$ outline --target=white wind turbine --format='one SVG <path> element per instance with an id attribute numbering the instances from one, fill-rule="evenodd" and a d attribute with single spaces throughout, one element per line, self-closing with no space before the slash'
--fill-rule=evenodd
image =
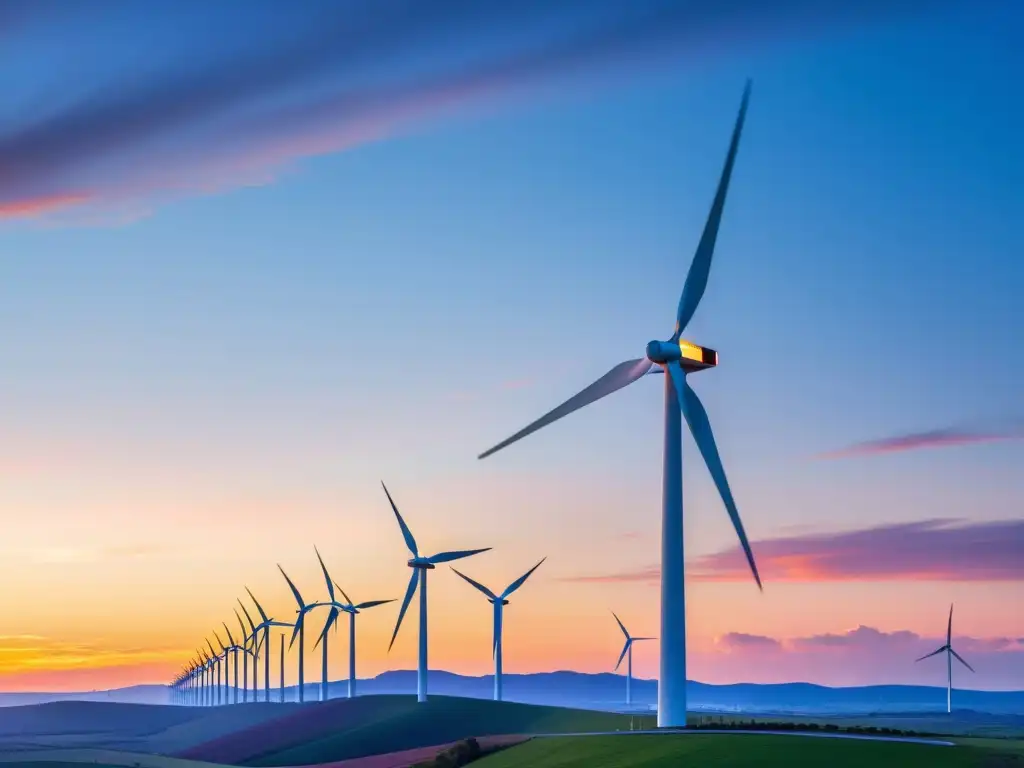
<path id="1" fill-rule="evenodd" d="M 945 652 L 947 660 L 947 713 L 951 713 L 952 664 L 952 658 L 955 658 L 973 673 L 975 670 L 952 648 L 951 639 L 951 627 L 953 608 L 951 603 L 947 628 L 947 635 L 945 645 L 930 653 L 916 660 L 917 662 L 939 654 Z"/>
<path id="2" fill-rule="evenodd" d="M 346 602 L 342 603 L 335 601 L 333 591 L 331 595 L 332 606 L 348 614 L 349 618 L 349 677 L 347 698 L 355 697 L 357 680 L 356 673 L 356 630 L 355 626 L 356 616 L 364 610 L 396 601 L 392 599 L 368 601 L 355 604 L 335 581 L 335 586 Z M 339 615 L 336 610 L 332 610 L 324 627 L 322 634 L 326 634 L 332 625 L 336 622 Z"/>
<path id="3" fill-rule="evenodd" d="M 658 727 L 686 727 L 686 654 L 681 415 L 684 420 L 715 483 L 759 589 L 761 583 L 750 546 L 733 497 L 705 409 L 688 381 L 688 375 L 717 366 L 718 352 L 691 343 L 681 338 L 704 293 L 749 99 L 750 85 L 748 80 L 715 197 L 680 296 L 674 331 L 668 341 L 650 341 L 644 357 L 620 363 L 592 384 L 523 429 L 479 455 L 480 460 L 583 407 L 609 395 L 653 373 L 664 373 L 664 432 L 662 528 L 660 666 L 658 696 Z"/>
<path id="4" fill-rule="evenodd" d="M 389 652 L 396 638 L 404 616 L 414 594 L 419 586 L 419 642 L 418 655 L 417 698 L 418 702 L 425 702 L 427 698 L 427 673 L 428 669 L 427 638 L 427 572 L 435 568 L 437 564 L 453 561 L 487 551 L 491 548 L 443 552 L 426 558 L 419 554 L 416 542 L 387 489 L 381 482 L 400 527 L 407 546 L 413 556 L 406 564 L 413 570 L 389 647 Z"/>
<path id="5" fill-rule="evenodd" d="M 503 606 L 509 604 L 507 598 L 524 584 L 528 577 L 546 560 L 546 556 L 523 575 L 511 583 L 500 595 L 496 595 L 486 587 L 452 567 L 455 573 L 486 596 L 488 600 L 493 606 L 493 630 L 492 653 L 495 662 L 494 691 L 493 697 L 495 701 L 502 701 L 502 648 Z"/>
<path id="6" fill-rule="evenodd" d="M 615 667 L 616 672 L 622 662 L 623 657 L 627 657 L 626 692 L 626 702 L 627 708 L 632 706 L 631 688 L 632 674 L 632 647 L 634 642 L 653 640 L 653 637 L 632 637 L 616 614 L 613 611 L 612 614 L 625 637 L 625 643 L 619 658 Z"/>

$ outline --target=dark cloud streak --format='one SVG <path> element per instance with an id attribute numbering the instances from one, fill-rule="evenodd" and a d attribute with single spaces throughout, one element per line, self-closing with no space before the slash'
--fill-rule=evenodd
<path id="1" fill-rule="evenodd" d="M 439 113 L 539 85 L 558 75 L 733 49 L 749 44 L 816 33 L 824 28 L 955 4 L 957 0 L 844 1 L 823 4 L 815 0 L 731 0 L 680 3 L 675 0 L 586 0 L 552 3 L 542 0 L 484 3 L 467 0 L 378 0 L 372 5 L 324 3 L 315 6 L 315 30 L 303 36 L 294 31 L 227 57 L 181 56 L 182 67 L 149 80 L 107 84 L 95 98 L 78 102 L 43 121 L 16 127 L 0 140 L 0 203 L 13 213 L 42 210 L 21 200 L 92 200 L 121 193 L 145 194 L 176 186 L 166 180 L 196 174 L 193 189 L 209 186 L 202 170 L 224 151 L 232 156 L 220 168 L 270 167 L 306 155 L 328 152 L 412 126 Z M 450 69 L 425 72 L 423 62 L 439 50 L 458 54 Z M 151 156 L 138 153 L 149 141 L 178 137 L 183 145 Z M 108 162 L 124 156 L 145 159 L 120 173 L 128 178 L 112 180 Z M 367 68 L 406 67 L 405 75 L 360 80 Z M 489 39 L 497 53 L 489 58 L 461 49 L 460 42 L 485 48 Z M 319 96 L 298 98 L 295 91 L 315 85 Z M 201 140 L 186 135 L 205 125 L 208 130 Z M 104 169 L 96 178 L 88 178 L 89 168 Z M 271 106 L 274 101 L 290 101 L 290 106 Z M 519 41 L 519 50 L 509 50 L 510 41 Z M 551 34 L 560 22 L 563 36 Z"/>

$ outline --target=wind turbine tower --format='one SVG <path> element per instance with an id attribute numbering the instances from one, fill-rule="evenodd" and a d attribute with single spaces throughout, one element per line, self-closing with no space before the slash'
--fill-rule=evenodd
<path id="1" fill-rule="evenodd" d="M 717 487 L 759 589 L 761 583 L 750 546 L 732 494 L 705 409 L 687 380 L 689 375 L 717 366 L 718 353 L 680 338 L 695 313 L 707 285 L 712 257 L 749 100 L 750 84 L 748 80 L 715 197 L 680 296 L 674 331 L 668 341 L 649 341 L 644 357 L 620 363 L 592 384 L 523 429 L 478 456 L 484 458 L 555 421 L 653 373 L 664 373 L 664 439 L 661 576 L 661 613 L 658 727 L 686 727 L 686 656 L 681 416 L 685 421 Z"/>
<path id="2" fill-rule="evenodd" d="M 484 594 L 493 607 L 493 630 L 492 653 L 495 665 L 494 686 L 494 692 L 493 697 L 495 701 L 502 701 L 502 649 L 503 607 L 509 603 L 507 598 L 525 583 L 529 576 L 547 559 L 545 557 L 523 575 L 514 581 L 499 595 L 494 594 L 491 590 L 452 567 L 453 571 L 472 586 Z"/>
<path id="3" fill-rule="evenodd" d="M 939 654 L 945 652 L 947 661 L 947 713 L 951 713 L 952 666 L 952 660 L 954 657 L 962 664 L 973 673 L 975 670 L 952 648 L 951 639 L 951 626 L 953 609 L 953 605 L 951 604 L 948 621 L 946 643 L 936 650 L 914 661 L 917 662 Z"/>
<path id="4" fill-rule="evenodd" d="M 419 642 L 418 655 L 417 698 L 418 702 L 425 702 L 427 698 L 428 651 L 427 646 L 427 575 L 429 570 L 433 570 L 437 564 L 449 562 L 487 551 L 491 548 L 443 552 L 425 558 L 419 554 L 416 542 L 387 489 L 381 482 L 395 515 L 412 558 L 406 564 L 413 570 L 389 647 L 389 652 L 397 636 L 403 618 L 414 594 L 419 586 Z"/>

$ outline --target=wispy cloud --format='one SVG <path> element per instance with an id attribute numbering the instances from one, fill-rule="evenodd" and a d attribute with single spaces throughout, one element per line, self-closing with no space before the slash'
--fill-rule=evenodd
<path id="1" fill-rule="evenodd" d="M 1024 581 L 1024 519 L 978 523 L 937 519 L 910 523 L 879 526 L 853 531 L 794 535 L 755 542 L 753 548 L 764 582 L 877 581 Z M 691 562 L 688 578 L 701 581 L 737 581 L 751 578 L 742 550 L 736 548 L 696 558 Z M 661 570 L 655 565 L 634 570 L 567 577 L 568 581 L 602 583 L 656 583 Z"/>
<path id="2" fill-rule="evenodd" d="M 566 76 L 628 70 L 642 62 L 700 60 L 758 43 L 801 37 L 896 13 L 921 13 L 956 0 L 844 0 L 827 4 L 798 0 L 731 0 L 679 3 L 656 0 L 572 0 L 560 3 L 536 0 L 478 3 L 467 0 L 382 0 L 360 5 L 310 1 L 305 14 L 292 14 L 280 2 L 254 0 L 244 6 L 214 6 L 202 37 L 179 36 L 183 51 L 143 70 L 129 65 L 138 51 L 117 45 L 119 27 L 109 8 L 73 24 L 32 24 L 18 49 L 31 56 L 33 42 L 44 41 L 34 55 L 45 60 L 47 31 L 114 41 L 104 48 L 110 74 L 83 99 L 77 88 L 47 90 L 48 103 L 8 128 L 0 141 L 0 216 L 26 216 L 86 203 L 105 203 L 144 196 L 204 192 L 272 178 L 274 170 L 302 157 L 337 151 L 411 129 L 425 121 L 469 107 L 494 103 Z M 177 6 L 167 4 L 140 22 L 173 26 Z M 72 73 L 64 73 L 67 84 L 79 83 Z M 30 70 L 33 60 L 18 62 Z"/>
<path id="3" fill-rule="evenodd" d="M 767 636 L 749 634 L 737 632 L 730 632 L 716 639 L 716 646 L 727 650 L 740 649 L 776 649 L 781 648 L 781 641 Z"/>
<path id="4" fill-rule="evenodd" d="M 185 649 L 103 647 L 90 643 L 71 642 L 37 635 L 9 635 L 0 637 L 0 681 L 7 675 L 15 675 L 29 672 L 71 670 L 87 667 L 92 668 L 118 666 L 142 665 L 179 659 L 188 654 Z"/>
<path id="5" fill-rule="evenodd" d="M 886 654 L 897 657 L 901 656 L 913 658 L 915 654 L 932 650 L 945 642 L 945 638 L 924 636 L 908 630 L 886 632 L 873 627 L 862 625 L 841 633 L 829 633 L 798 637 L 781 638 L 732 632 L 715 639 L 715 648 L 725 652 L 750 650 L 799 654 L 857 652 L 881 657 Z M 965 654 L 989 654 L 1007 652 L 1019 654 L 1013 639 L 1004 637 L 978 638 L 967 636 L 954 637 L 954 647 Z"/>
<path id="6" fill-rule="evenodd" d="M 840 449 L 819 454 L 816 458 L 823 459 L 834 459 L 864 456 L 871 456 L 933 448 L 961 446 L 1010 440 L 1024 439 L 1024 430 L 993 431 L 989 432 L 943 429 L 890 437 L 856 444 Z"/>

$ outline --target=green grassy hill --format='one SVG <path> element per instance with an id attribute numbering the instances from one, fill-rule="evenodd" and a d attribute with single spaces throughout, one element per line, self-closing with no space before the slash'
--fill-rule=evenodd
<path id="1" fill-rule="evenodd" d="M 1024 767 L 1024 756 L 993 741 L 983 745 L 950 747 L 793 736 L 687 734 L 683 735 L 605 736 L 536 739 L 498 752 L 473 763 L 473 768 L 664 768 L 686 765 L 712 766 L 716 768 L 746 768 L 761 766 L 768 768 L 864 768 L 906 768 L 910 766 L 927 766 L 931 768 L 981 768 Z"/>
<path id="2" fill-rule="evenodd" d="M 486 700 L 448 697 L 431 697 L 425 704 L 418 704 L 413 696 L 372 696 L 352 703 L 373 708 L 375 717 L 358 722 L 339 720 L 338 725 L 317 738 L 298 743 L 286 743 L 287 733 L 282 733 L 281 747 L 264 751 L 258 756 L 245 760 L 243 764 L 253 766 L 288 766 L 324 763 L 451 742 L 471 736 L 514 734 L 629 730 L 630 717 L 624 715 Z"/>

